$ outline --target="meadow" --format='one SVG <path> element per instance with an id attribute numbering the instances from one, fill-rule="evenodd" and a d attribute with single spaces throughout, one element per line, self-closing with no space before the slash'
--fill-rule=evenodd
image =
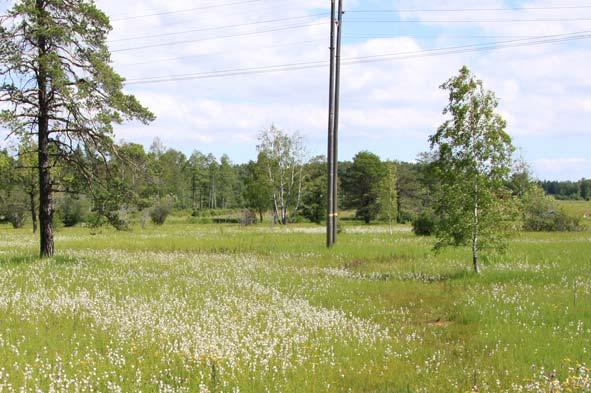
<path id="1" fill-rule="evenodd" d="M 587 228 L 587 229 L 591 229 L 591 201 L 558 201 L 558 206 L 571 215 L 577 216 L 581 218 L 581 224 Z"/>
<path id="2" fill-rule="evenodd" d="M 471 273 L 468 249 L 450 249 L 436 255 L 431 250 L 433 239 L 417 237 L 405 226 L 396 226 L 392 235 L 385 226 L 347 226 L 333 251 L 324 248 L 323 227 L 299 225 L 282 228 L 265 224 L 245 228 L 235 225 L 195 225 L 176 219 L 161 227 L 150 226 L 123 233 L 104 228 L 97 230 L 86 228 L 61 229 L 56 235 L 57 256 L 50 260 L 36 260 L 37 241 L 30 231 L 0 227 L 0 392 L 483 392 L 590 392 L 591 384 L 591 232 L 548 234 L 522 233 L 511 240 L 507 254 L 488 257 L 480 277 Z"/>

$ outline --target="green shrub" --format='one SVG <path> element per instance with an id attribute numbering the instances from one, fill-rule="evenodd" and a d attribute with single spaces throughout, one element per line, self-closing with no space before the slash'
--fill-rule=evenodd
<path id="1" fill-rule="evenodd" d="M 120 212 L 110 212 L 106 214 L 106 217 L 110 225 L 114 227 L 117 231 L 129 231 L 130 227 L 129 223 L 123 216 Z"/>
<path id="2" fill-rule="evenodd" d="M 8 213 L 7 218 L 8 222 L 10 222 L 14 229 L 18 229 L 23 227 L 25 222 L 25 218 L 26 212 L 22 210 L 18 210 Z"/>
<path id="3" fill-rule="evenodd" d="M 524 222 L 524 228 L 526 231 L 541 232 L 567 232 L 580 230 L 580 219 L 569 215 L 562 210 L 548 210 L 544 211 L 537 211 L 528 213 Z"/>
<path id="4" fill-rule="evenodd" d="M 414 219 L 412 223 L 413 227 L 413 232 L 418 236 L 430 236 L 434 233 L 436 222 L 435 216 L 431 213 L 427 212 L 422 212 L 418 217 Z"/>
<path id="5" fill-rule="evenodd" d="M 398 217 L 398 223 L 400 224 L 404 224 L 411 223 L 417 220 L 417 216 L 413 213 L 408 211 L 403 210 L 399 212 Z"/>
<path id="6" fill-rule="evenodd" d="M 93 211 L 88 214 L 86 218 L 86 223 L 88 227 L 95 228 L 101 227 L 105 223 L 104 220 L 104 216 L 95 211 Z"/>
<path id="7" fill-rule="evenodd" d="M 67 227 L 73 227 L 85 221 L 87 217 L 89 209 L 87 201 L 83 199 L 67 196 L 62 202 L 60 208 L 60 216 L 64 226 Z"/>
<path id="8" fill-rule="evenodd" d="M 157 225 L 163 225 L 168 217 L 172 211 L 172 207 L 168 201 L 160 201 L 153 207 L 150 213 L 150 217 L 153 223 Z"/>
<path id="9" fill-rule="evenodd" d="M 0 216 L 4 217 L 5 221 L 10 223 L 14 229 L 18 229 L 24 227 L 25 219 L 30 213 L 27 195 L 21 192 L 13 192 L 8 194 L 5 198 L 0 198 Z"/>
<path id="10" fill-rule="evenodd" d="M 564 232 L 580 230 L 580 218 L 571 216 L 561 209 L 559 209 L 554 199 L 545 195 L 541 189 L 535 188 L 530 191 L 523 200 L 523 229 L 527 231 L 540 232 Z"/>

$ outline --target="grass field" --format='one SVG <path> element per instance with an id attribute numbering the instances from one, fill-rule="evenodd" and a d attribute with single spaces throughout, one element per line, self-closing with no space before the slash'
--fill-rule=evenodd
<path id="1" fill-rule="evenodd" d="M 175 224 L 120 234 L 110 230 L 64 229 L 57 234 L 58 256 L 45 262 L 36 261 L 36 239 L 27 231 L 0 227 L 0 392 L 348 392 L 591 392 L 591 383 L 587 366 L 591 365 L 591 233 L 522 234 L 511 241 L 508 254 L 488 259 L 480 278 L 470 273 L 468 250 L 449 250 L 435 256 L 430 250 L 432 239 L 417 238 L 405 227 L 397 227 L 392 236 L 385 227 L 347 227 L 334 251 L 325 250 L 322 228 L 303 225 L 288 228 Z"/>
<path id="2" fill-rule="evenodd" d="M 581 217 L 581 223 L 589 229 L 591 229 L 591 201 L 558 201 L 559 206 L 565 210 L 568 214 L 576 216 Z"/>

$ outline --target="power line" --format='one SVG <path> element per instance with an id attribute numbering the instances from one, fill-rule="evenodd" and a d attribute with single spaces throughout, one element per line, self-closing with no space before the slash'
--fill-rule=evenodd
<path id="1" fill-rule="evenodd" d="M 444 33 L 438 34 L 407 34 L 401 33 L 396 35 L 354 34 L 345 34 L 344 36 L 348 38 L 378 39 L 407 38 L 446 38 L 469 39 L 506 39 L 510 38 L 515 39 L 530 39 L 543 37 L 545 36 L 527 35 L 449 35 Z"/>
<path id="2" fill-rule="evenodd" d="M 115 22 L 131 20 L 155 16 L 159 16 L 175 14 L 192 12 L 194 11 L 211 9 L 227 7 L 245 4 L 255 3 L 265 1 L 263 0 L 243 0 L 241 1 L 237 1 L 235 2 L 218 4 L 206 6 L 196 7 L 178 10 L 157 12 L 149 14 L 138 15 L 118 18 L 111 20 Z"/>
<path id="3" fill-rule="evenodd" d="M 414 12 L 472 12 L 507 11 L 526 11 L 549 10 L 561 10 L 584 9 L 591 9 L 591 5 L 572 5 L 570 6 L 555 6 L 533 7 L 514 7 L 492 8 L 466 8 L 444 9 L 402 9 L 394 10 L 396 9 L 355 10 L 348 10 L 347 13 L 396 13 L 405 12 L 409 13 Z"/>
<path id="4" fill-rule="evenodd" d="M 228 54 L 228 51 L 217 51 L 215 52 L 209 52 L 200 54 L 184 56 L 165 58 L 157 59 L 149 61 L 138 62 L 134 63 L 116 63 L 116 65 L 121 66 L 133 66 L 151 64 L 167 62 L 181 60 L 199 58 L 213 56 L 220 54 Z M 314 43 L 323 42 L 324 40 L 316 39 L 318 40 L 311 40 L 292 42 L 281 44 L 270 45 L 251 47 L 242 47 L 239 49 L 233 51 L 232 53 L 240 52 L 257 50 L 261 49 L 280 48 L 284 48 Z"/>
<path id="5" fill-rule="evenodd" d="M 400 52 L 351 58 L 343 60 L 343 65 L 349 65 L 378 62 L 392 60 L 400 60 L 476 52 L 511 48 L 536 46 L 591 38 L 591 30 L 573 34 L 565 34 L 546 36 L 542 39 L 530 40 L 516 40 L 473 45 L 458 46 L 410 52 Z M 227 77 L 270 73 L 301 70 L 324 67 L 329 63 L 325 61 L 306 62 L 266 66 L 245 68 L 239 68 L 179 75 L 143 78 L 126 82 L 126 85 L 161 83 L 168 82 Z"/>
<path id="6" fill-rule="evenodd" d="M 167 47 L 185 44 L 221 39 L 256 35 L 269 33 L 270 32 L 284 31 L 314 26 L 324 25 L 324 22 L 301 24 L 277 28 L 245 33 L 238 33 L 206 38 L 177 41 L 153 44 L 135 47 L 116 49 L 110 51 L 113 53 L 124 52 L 145 49 L 161 47 Z"/>
<path id="7" fill-rule="evenodd" d="M 214 71 L 184 74 L 179 74 L 167 77 L 161 76 L 140 78 L 136 80 L 131 80 L 124 84 L 135 84 L 141 82 L 157 82 L 165 80 L 176 80 L 199 79 L 200 76 L 231 74 L 238 72 L 245 72 L 246 74 L 255 73 L 259 71 L 280 69 L 284 67 L 288 67 L 290 68 L 295 67 L 299 69 L 299 67 L 304 67 L 315 66 L 313 67 L 322 66 L 328 62 L 321 60 L 319 61 L 315 61 L 305 62 L 286 64 L 266 66 L 248 67 L 244 68 L 244 67 Z"/>
<path id="8" fill-rule="evenodd" d="M 474 19 L 464 20 L 454 19 L 446 20 L 442 19 L 428 20 L 421 19 L 417 20 L 400 20 L 402 19 L 390 20 L 368 19 L 347 20 L 348 23 L 421 23 L 505 23 L 536 22 L 564 22 L 587 21 L 591 21 L 591 18 L 534 18 L 530 19 Z"/>
<path id="9" fill-rule="evenodd" d="M 356 64 L 369 62 L 373 62 L 372 59 L 377 59 L 393 57 L 397 57 L 408 58 L 405 56 L 411 56 L 414 58 L 416 54 L 420 54 L 420 57 L 430 57 L 433 53 L 442 52 L 445 54 L 450 54 L 465 53 L 483 50 L 489 50 L 518 47 L 536 46 L 546 44 L 563 42 L 591 38 L 591 31 L 583 31 L 576 33 L 544 36 L 534 39 L 514 40 L 468 45 L 441 48 L 437 48 L 411 52 L 401 52 L 377 55 L 369 55 L 356 58 L 352 61 Z"/>
<path id="10" fill-rule="evenodd" d="M 112 40 L 108 41 L 112 43 L 135 40 L 139 39 L 156 38 L 179 35 L 188 34 L 198 32 L 221 30 L 226 29 L 249 26 L 293 20 L 306 19 L 329 15 L 326 13 L 319 13 L 315 14 L 305 15 L 282 18 L 277 18 L 253 22 L 229 25 L 217 26 L 194 29 L 176 32 L 164 33 L 149 35 L 124 38 Z"/>

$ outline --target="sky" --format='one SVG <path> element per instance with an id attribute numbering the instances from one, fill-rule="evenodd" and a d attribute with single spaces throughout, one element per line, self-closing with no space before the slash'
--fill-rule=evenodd
<path id="1" fill-rule="evenodd" d="M 499 111 L 508 122 L 507 130 L 522 156 L 540 179 L 575 180 L 591 176 L 591 38 L 523 46 L 525 38 L 591 31 L 591 4 L 578 0 L 481 0 L 471 1 L 449 0 L 344 0 L 345 5 L 341 94 L 340 159 L 349 160 L 360 150 L 370 150 L 385 159 L 413 161 L 419 153 L 429 150 L 428 138 L 444 120 L 442 112 L 448 97 L 438 87 L 466 64 L 500 100 Z M 150 145 L 156 136 L 167 146 L 189 154 L 194 150 L 220 155 L 226 153 L 238 164 L 256 158 L 257 135 L 272 124 L 303 136 L 310 156 L 326 154 L 328 92 L 329 0 L 96 0 L 97 5 L 111 16 L 114 30 L 109 38 L 115 69 L 129 81 L 126 90 L 134 94 L 158 116 L 150 126 L 133 123 L 116 127 L 116 139 Z M 315 68 L 244 75 L 243 69 L 314 62 Z M 442 55 L 433 49 L 496 43 L 497 50 L 470 52 L 460 50 Z M 206 79 L 213 71 L 237 70 L 238 75 Z M 146 82 L 180 75 L 190 76 L 181 80 L 153 83 Z M 360 58 L 382 61 L 345 64 Z"/>

